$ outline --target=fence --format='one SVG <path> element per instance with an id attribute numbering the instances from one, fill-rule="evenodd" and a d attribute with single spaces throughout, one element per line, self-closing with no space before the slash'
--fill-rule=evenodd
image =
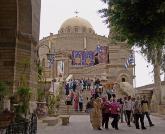
<path id="1" fill-rule="evenodd" d="M 3 134 L 37 134 L 37 118 L 36 114 L 32 114 L 32 116 L 29 121 L 22 122 L 18 123 L 14 123 L 10 124 L 8 128 L 7 128 L 5 133 Z"/>

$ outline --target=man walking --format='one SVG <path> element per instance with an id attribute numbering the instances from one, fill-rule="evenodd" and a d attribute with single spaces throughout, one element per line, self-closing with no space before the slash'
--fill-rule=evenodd
<path id="1" fill-rule="evenodd" d="M 146 129 L 146 127 L 144 125 L 144 120 L 142 112 L 142 107 L 141 102 L 139 97 L 137 97 L 137 99 L 135 101 L 133 108 L 134 117 L 136 129 L 140 129 L 139 124 L 139 120 L 140 118 L 141 128 L 142 129 Z"/>
<path id="2" fill-rule="evenodd" d="M 142 108 L 143 118 L 146 114 L 146 116 L 147 117 L 150 127 L 154 126 L 154 125 L 151 120 L 149 114 L 149 103 L 147 99 L 146 100 L 146 96 L 143 96 L 143 100 L 141 102 Z"/>

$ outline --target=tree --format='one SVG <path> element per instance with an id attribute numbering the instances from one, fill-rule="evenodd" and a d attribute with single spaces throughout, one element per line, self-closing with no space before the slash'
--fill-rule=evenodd
<path id="1" fill-rule="evenodd" d="M 108 8 L 103 9 L 98 12 L 103 13 L 102 17 L 106 18 L 105 22 L 109 24 L 110 28 L 114 34 L 113 34 L 112 38 L 116 40 L 118 40 L 117 36 L 119 36 L 126 40 L 130 46 L 134 46 L 134 45 L 139 47 L 142 48 L 142 52 L 147 56 L 148 61 L 149 61 L 153 64 L 154 68 L 154 80 L 155 86 L 154 90 L 155 100 L 157 104 L 161 103 L 160 90 L 161 86 L 160 73 L 160 67 L 163 62 L 162 63 L 163 51 L 163 47 L 165 44 L 165 1 L 163 0 L 101 0 L 108 5 Z"/>

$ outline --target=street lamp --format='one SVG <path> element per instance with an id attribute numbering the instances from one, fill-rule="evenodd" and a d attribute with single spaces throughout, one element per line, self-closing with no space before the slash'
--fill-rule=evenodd
<path id="1" fill-rule="evenodd" d="M 49 67 L 50 69 L 52 64 L 53 65 L 55 58 L 55 54 L 53 53 L 49 53 L 51 52 L 47 53 L 47 57 L 49 65 Z"/>
<path id="2" fill-rule="evenodd" d="M 54 92 L 54 80 L 55 82 L 54 77 L 54 65 L 55 57 L 55 53 L 51 53 L 50 46 L 51 46 L 49 41 L 49 44 L 46 44 L 44 43 L 39 46 L 38 47 L 38 48 L 43 46 L 47 47 L 49 51 L 47 52 L 49 53 L 45 54 L 47 57 L 49 70 L 50 69 L 52 68 L 53 74 L 52 78 L 53 77 L 52 83 L 53 81 L 53 94 Z M 53 64 L 53 68 L 52 66 Z"/>

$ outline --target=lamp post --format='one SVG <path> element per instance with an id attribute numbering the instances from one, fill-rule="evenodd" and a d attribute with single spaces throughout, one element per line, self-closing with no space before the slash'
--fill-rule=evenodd
<path id="1" fill-rule="evenodd" d="M 48 49 L 48 53 L 44 55 L 48 56 L 47 57 L 49 70 L 50 69 L 52 68 L 53 74 L 52 78 L 53 77 L 52 83 L 53 81 L 53 94 L 54 92 L 54 75 L 55 77 L 54 72 L 54 65 L 55 57 L 55 53 L 51 53 L 51 48 L 50 50 L 51 45 L 49 41 L 49 44 L 42 43 L 44 44 L 39 45 L 37 49 L 38 49 L 43 46 L 46 46 Z M 53 64 L 53 68 L 52 66 Z"/>
<path id="2" fill-rule="evenodd" d="M 52 69 L 53 73 L 53 81 L 52 79 L 53 85 L 53 94 L 54 92 L 54 81 L 55 83 L 54 74 L 54 66 L 55 54 L 53 53 L 48 53 L 47 56 L 48 61 L 49 65 L 49 67 L 50 69 L 53 64 L 53 71 Z"/>

